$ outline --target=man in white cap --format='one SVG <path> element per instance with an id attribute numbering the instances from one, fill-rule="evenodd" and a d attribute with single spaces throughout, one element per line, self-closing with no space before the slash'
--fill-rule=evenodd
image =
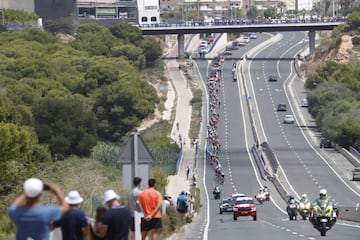
<path id="1" fill-rule="evenodd" d="M 120 201 L 120 196 L 116 194 L 114 190 L 107 190 L 104 194 L 103 204 L 109 208 L 106 212 L 103 219 L 102 226 L 95 225 L 95 231 L 102 237 L 106 237 L 107 240 L 128 240 L 129 236 L 130 222 L 131 224 L 132 219 L 130 210 L 124 206 L 120 204 L 119 199 Z"/>
<path id="2" fill-rule="evenodd" d="M 8 214 L 13 222 L 15 223 L 17 231 L 16 234 L 16 239 L 25 239 L 48 240 L 50 236 L 50 223 L 61 218 L 61 216 L 69 210 L 69 205 L 65 202 L 63 193 L 59 187 L 53 183 L 44 184 L 39 178 L 30 178 L 24 182 L 23 188 L 24 192 L 19 195 L 8 209 Z M 39 199 L 43 190 L 47 190 L 55 195 L 59 202 L 59 206 L 44 206 L 40 204 Z"/>
<path id="3" fill-rule="evenodd" d="M 83 211 L 78 208 L 83 201 L 83 199 L 80 195 L 78 191 L 74 190 L 69 192 L 67 196 L 66 195 L 65 200 L 70 206 L 70 210 L 63 215 L 61 219 L 53 222 L 53 227 L 61 227 L 62 237 L 63 240 L 81 240 L 85 239 L 85 237 L 89 236 L 90 229 L 88 224 L 87 219 Z"/>

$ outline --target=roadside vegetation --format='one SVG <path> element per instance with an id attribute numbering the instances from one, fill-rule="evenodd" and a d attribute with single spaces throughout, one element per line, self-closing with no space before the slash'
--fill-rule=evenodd
<path id="1" fill-rule="evenodd" d="M 44 22 L 47 31 L 31 28 L 15 31 L 7 31 L 3 27 L 0 36 L 0 129 L 0 196 L 0 239 L 10 239 L 16 230 L 5 212 L 11 202 L 22 190 L 22 182 L 29 177 L 36 176 L 44 180 L 58 183 L 65 193 L 74 189 L 78 190 L 85 199 L 81 207 L 90 217 L 101 200 L 104 191 L 111 188 L 120 194 L 124 203 L 128 191 L 122 188 L 122 169 L 117 160 L 132 131 L 136 129 L 143 120 L 152 116 L 156 108 L 167 99 L 160 98 L 154 86 L 157 82 L 166 83 L 163 71 L 161 42 L 157 39 L 143 36 L 138 29 L 123 22 L 108 28 L 91 23 L 73 27 L 72 22 L 62 18 L 57 22 Z M 167 184 L 167 175 L 174 173 L 177 155 L 179 151 L 178 146 L 170 141 L 169 134 L 172 124 L 167 121 L 161 121 L 140 134 L 153 156 L 153 163 L 149 174 L 157 180 L 157 189 L 163 193 Z M 69 43 L 62 43 L 55 35 L 61 32 L 71 33 L 72 29 L 76 29 L 76 36 L 69 36 Z M 42 197 L 44 203 L 53 203 L 57 200 L 45 193 Z M 28 16 L 30 20 L 19 21 L 23 25 L 34 24 L 34 17 Z M 11 17 L 6 17 L 6 24 L 16 23 L 10 21 Z M 19 11 L 19 18 L 25 12 Z M 163 232 L 167 236 L 173 232 Z M 6 9 L 5 16 L 10 13 Z M 15 10 L 13 19 L 17 16 Z"/>
<path id="2" fill-rule="evenodd" d="M 309 111 L 314 118 L 322 133 L 336 143 L 345 148 L 353 147 L 360 151 L 360 83 L 359 79 L 360 73 L 360 64 L 358 56 L 355 61 L 344 64 L 331 61 L 325 62 L 316 69 L 314 74 L 307 77 L 306 86 L 309 104 Z M 345 24 L 335 28 L 332 34 L 332 48 L 339 44 L 343 35 L 348 35 L 352 36 L 353 51 L 359 51 L 360 45 L 360 10 L 350 13 Z M 319 49 L 323 49 L 320 45 Z"/>

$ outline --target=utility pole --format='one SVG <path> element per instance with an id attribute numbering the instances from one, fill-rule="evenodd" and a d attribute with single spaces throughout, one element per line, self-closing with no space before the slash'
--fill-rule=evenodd
<path id="1" fill-rule="evenodd" d="M 5 15 L 3 4 L 3 0 L 1 0 L 2 14 L 2 25 L 5 26 L 5 18 L 4 13 Z"/>
<path id="2" fill-rule="evenodd" d="M 197 19 L 199 23 L 200 21 L 200 0 L 197 0 L 197 12 L 198 18 Z"/>

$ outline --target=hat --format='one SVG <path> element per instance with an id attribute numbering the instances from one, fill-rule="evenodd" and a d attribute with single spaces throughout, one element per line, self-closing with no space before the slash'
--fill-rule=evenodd
<path id="1" fill-rule="evenodd" d="M 103 204 L 105 204 L 109 201 L 114 199 L 119 200 L 120 198 L 120 196 L 116 194 L 114 190 L 109 190 L 104 193 Z"/>
<path id="2" fill-rule="evenodd" d="M 26 196 L 32 198 L 39 196 L 42 193 L 43 189 L 44 186 L 42 181 L 40 179 L 36 178 L 31 178 L 27 180 L 26 180 L 23 185 L 23 189 L 25 193 Z"/>
<path id="3" fill-rule="evenodd" d="M 78 191 L 74 190 L 75 191 L 70 191 L 66 197 L 65 196 L 65 200 L 68 204 L 72 205 L 76 205 L 79 204 L 83 202 L 83 198 L 80 195 Z"/>
<path id="4" fill-rule="evenodd" d="M 180 195 L 185 195 L 186 193 L 183 189 L 180 193 Z"/>

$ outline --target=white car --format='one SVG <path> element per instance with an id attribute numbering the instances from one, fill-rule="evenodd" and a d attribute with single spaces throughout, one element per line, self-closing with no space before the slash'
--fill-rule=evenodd
<path id="1" fill-rule="evenodd" d="M 242 42 L 247 43 L 251 42 L 250 41 L 250 38 L 248 37 L 243 37 Z"/>
<path id="2" fill-rule="evenodd" d="M 285 115 L 283 122 L 286 124 L 290 124 L 294 123 L 294 116 L 289 114 L 290 115 Z"/>
<path id="3" fill-rule="evenodd" d="M 301 100 L 301 106 L 304 107 L 308 107 L 308 100 L 305 98 Z"/>

